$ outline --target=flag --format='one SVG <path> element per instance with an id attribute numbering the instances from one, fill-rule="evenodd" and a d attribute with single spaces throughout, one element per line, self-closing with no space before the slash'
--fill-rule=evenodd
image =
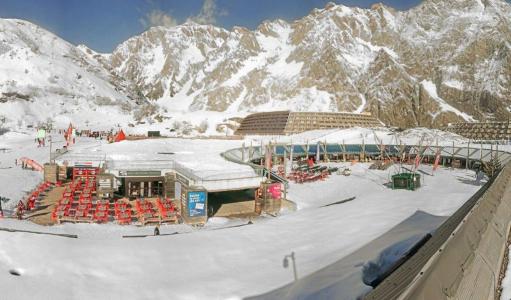
<path id="1" fill-rule="evenodd" d="M 433 169 L 434 172 L 438 167 L 440 159 L 440 151 L 437 151 L 434 164 Z"/>

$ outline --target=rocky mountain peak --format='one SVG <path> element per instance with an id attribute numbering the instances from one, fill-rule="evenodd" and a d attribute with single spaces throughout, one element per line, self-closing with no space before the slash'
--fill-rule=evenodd
<path id="1" fill-rule="evenodd" d="M 230 30 L 191 22 L 172 27 L 154 27 L 122 43 L 110 54 L 99 54 L 83 46 L 75 47 L 50 34 L 36 34 L 42 30 L 29 23 L 16 20 L 1 20 L 0 25 L 0 60 L 5 63 L 23 50 L 12 51 L 13 45 L 21 49 L 31 49 L 28 56 L 64 57 L 65 61 L 93 76 L 115 91 L 108 97 L 121 99 L 123 95 L 139 104 L 152 106 L 149 112 L 168 118 L 187 112 L 218 112 L 230 117 L 256 111 L 289 109 L 296 110 L 371 112 L 386 124 L 404 127 L 417 125 L 438 127 L 460 120 L 508 119 L 511 109 L 511 60 L 509 55 L 511 35 L 511 4 L 502 0 L 456 0 L 450 1 L 426 0 L 417 6 L 405 11 L 399 11 L 379 3 L 365 9 L 328 3 L 325 7 L 312 10 L 309 15 L 289 23 L 282 20 L 265 21 L 253 31 L 243 27 L 235 27 Z M 11 91 L 4 78 L 0 90 Z"/>

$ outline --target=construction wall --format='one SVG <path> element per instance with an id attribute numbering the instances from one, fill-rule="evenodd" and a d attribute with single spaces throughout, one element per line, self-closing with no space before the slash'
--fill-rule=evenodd
<path id="1" fill-rule="evenodd" d="M 291 112 L 285 129 L 285 134 L 289 134 L 298 133 L 310 130 L 323 129 L 343 128 L 362 127 L 378 127 L 382 125 L 377 119 L 368 114 L 337 113 L 319 112 Z"/>
<path id="2" fill-rule="evenodd" d="M 466 122 L 464 123 L 456 123 L 451 125 L 446 128 L 446 130 L 460 135 L 467 138 L 471 139 L 480 140 L 509 140 L 511 137 L 511 128 L 509 122 L 480 122 L 470 123 Z"/>
<path id="3" fill-rule="evenodd" d="M 383 124 L 369 114 L 340 113 L 318 112 L 299 112 L 281 111 L 279 112 L 267 112 L 251 114 L 244 119 L 236 132 L 237 135 L 281 135 L 298 133 L 310 130 L 340 128 L 363 127 L 379 127 Z"/>
<path id="4" fill-rule="evenodd" d="M 244 118 L 236 132 L 237 135 L 249 135 L 268 134 L 272 134 L 279 135 L 283 134 L 287 123 L 290 112 L 288 111 L 278 111 L 276 112 L 270 112 L 258 113 L 252 114 Z"/>

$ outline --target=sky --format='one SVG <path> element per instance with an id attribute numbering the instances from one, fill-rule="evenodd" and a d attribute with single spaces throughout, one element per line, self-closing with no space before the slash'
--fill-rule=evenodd
<path id="1" fill-rule="evenodd" d="M 212 24 L 229 29 L 235 26 L 243 26 L 254 30 L 263 20 L 273 20 L 278 18 L 290 21 L 306 16 L 313 8 L 323 8 L 330 0 L 86 0 L 0 0 L 0 18 L 14 18 L 23 19 L 37 24 L 76 45 L 83 44 L 99 52 L 111 52 L 116 46 L 129 38 L 142 32 L 155 25 L 175 26 L 190 20 L 203 24 Z M 403 10 L 414 6 L 421 2 L 420 0 L 389 0 L 385 1 L 371 0 L 338 0 L 333 2 L 350 6 L 369 7 L 376 2 L 382 2 L 397 9 Z"/>

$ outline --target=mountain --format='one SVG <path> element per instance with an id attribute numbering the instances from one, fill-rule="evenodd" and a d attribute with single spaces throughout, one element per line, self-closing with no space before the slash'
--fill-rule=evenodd
<path id="1" fill-rule="evenodd" d="M 106 126 L 108 121 L 129 119 L 129 113 L 136 105 L 135 101 L 128 98 L 129 91 L 122 90 L 121 86 L 113 83 L 113 75 L 92 56 L 99 56 L 84 46 L 76 47 L 40 27 L 26 21 L 10 19 L 0 19 L 0 126 L 4 123 L 11 127 L 24 127 L 28 125 L 36 126 L 41 123 L 54 123 L 64 126 L 71 121 L 83 124 L 101 124 Z M 108 65 L 108 55 L 103 58 Z"/>
<path id="2" fill-rule="evenodd" d="M 375 4 L 370 9 L 352 8 L 331 3 L 292 23 L 281 20 L 266 21 L 253 31 L 240 27 L 231 30 L 190 22 L 174 27 L 154 27 L 122 43 L 110 54 L 99 54 L 83 46 L 75 47 L 31 24 L 15 20 L 3 20 L 0 24 L 0 62 L 8 61 L 13 54 L 9 47 L 18 48 L 15 61 L 20 60 L 27 66 L 65 65 L 62 69 L 53 67 L 39 75 L 36 66 L 24 75 L 24 67 L 16 66 L 17 80 L 22 85 L 8 88 L 9 78 L 0 78 L 0 88 L 4 101 L 14 92 L 23 95 L 40 90 L 63 101 L 70 93 L 74 102 L 81 101 L 97 110 L 97 97 L 106 97 L 116 104 L 107 107 L 132 107 L 138 110 L 127 117 L 131 121 L 161 122 L 165 127 L 176 120 L 189 120 L 196 125 L 205 119 L 214 124 L 225 122 L 228 117 L 245 115 L 249 112 L 271 110 L 370 112 L 386 124 L 403 127 L 426 126 L 443 128 L 448 122 L 496 119 L 508 120 L 511 108 L 511 4 L 502 0 L 424 0 L 421 4 L 407 11 L 398 11 L 381 4 Z M 29 43 L 18 36 L 28 36 L 31 43 L 44 50 L 33 51 Z M 65 94 L 54 93 L 56 88 L 65 89 Z M 48 40 L 53 40 L 56 46 L 48 47 Z M 58 83 L 52 82 L 52 76 L 58 76 Z M 83 82 L 94 82 L 94 89 Z"/>
<path id="3" fill-rule="evenodd" d="M 229 31 L 215 27 L 188 23 L 171 28 L 155 27 L 123 43 L 112 52 L 111 61 L 115 73 L 134 82 L 146 97 L 166 107 L 202 111 L 245 112 L 282 109 L 302 110 L 371 112 L 387 124 L 405 127 L 416 126 L 440 127 L 450 122 L 464 120 L 507 119 L 509 114 L 511 90 L 509 82 L 511 74 L 510 42 L 511 38 L 511 9 L 508 2 L 497 0 L 466 0 L 444 1 L 427 0 L 418 6 L 407 11 L 398 11 L 381 4 L 376 4 L 370 9 L 351 8 L 330 3 L 323 9 L 316 9 L 304 18 L 288 23 L 282 20 L 264 22 L 254 32 L 240 27 Z"/>

